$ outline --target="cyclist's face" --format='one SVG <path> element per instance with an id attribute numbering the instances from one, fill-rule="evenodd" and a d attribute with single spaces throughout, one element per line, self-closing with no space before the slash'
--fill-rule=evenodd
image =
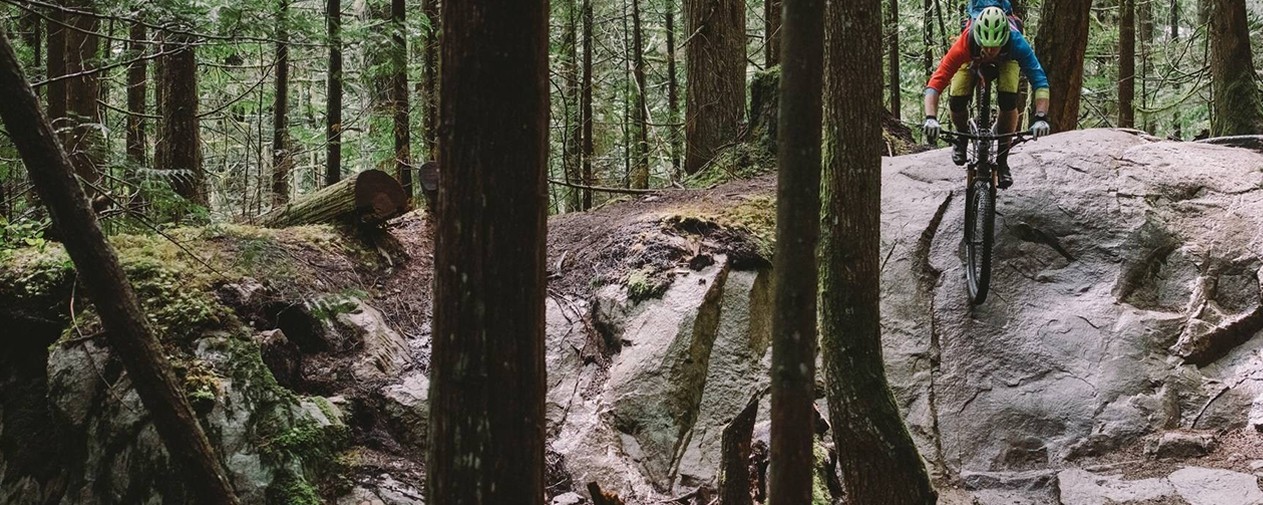
<path id="1" fill-rule="evenodd" d="M 1000 51 L 1000 47 L 981 47 L 981 54 L 982 58 L 987 59 L 994 59 L 998 55 Z"/>

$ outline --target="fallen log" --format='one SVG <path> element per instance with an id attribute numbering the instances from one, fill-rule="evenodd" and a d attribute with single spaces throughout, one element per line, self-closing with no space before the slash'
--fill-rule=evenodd
<path id="1" fill-rule="evenodd" d="M 301 197 L 290 203 L 276 208 L 260 217 L 257 221 L 264 226 L 275 228 L 311 224 L 341 222 L 359 224 L 378 225 L 411 209 L 411 200 L 397 180 L 385 172 L 378 170 L 365 170 L 311 194 Z"/>

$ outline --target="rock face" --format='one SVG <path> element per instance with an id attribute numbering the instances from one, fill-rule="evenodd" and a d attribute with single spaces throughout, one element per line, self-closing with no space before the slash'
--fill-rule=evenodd
<path id="1" fill-rule="evenodd" d="M 1157 436 L 1158 457 L 1193 458 L 1214 448 L 1201 430 L 1233 430 L 1258 424 L 1259 398 L 1263 391 L 1263 288 L 1263 155 L 1230 147 L 1157 141 L 1116 130 L 1066 132 L 1020 146 L 1010 158 L 1018 184 L 999 195 L 992 297 L 976 308 L 967 301 L 962 265 L 963 171 L 949 163 L 943 150 L 883 160 L 883 250 L 891 253 L 883 272 L 883 337 L 888 375 L 910 427 L 933 474 L 950 481 L 971 474 L 979 503 L 1051 503 L 1060 485 L 1063 503 L 1102 503 L 1178 494 L 1188 501 L 1181 474 L 1151 482 L 1108 478 L 1083 470 L 1057 470 L 1142 445 L 1146 436 Z M 720 259 L 715 265 L 678 278 L 662 297 L 630 306 L 610 287 L 598 295 L 593 318 L 608 341 L 623 344 L 613 355 L 608 378 L 552 390 L 550 399 L 593 414 L 582 431 L 569 428 L 574 418 L 554 418 L 559 445 L 576 481 L 608 479 L 601 486 L 644 501 L 714 483 L 718 457 L 714 437 L 745 401 L 764 387 L 768 344 L 766 273 L 739 271 Z M 591 471 L 592 461 L 637 471 L 636 475 Z M 584 368 L 575 360 L 572 367 L 550 368 L 550 374 L 580 377 Z M 577 331 L 572 326 L 550 326 L 550 333 Z M 1192 430 L 1187 435 L 1160 435 L 1170 429 Z M 551 346 L 550 353 L 573 352 Z"/>

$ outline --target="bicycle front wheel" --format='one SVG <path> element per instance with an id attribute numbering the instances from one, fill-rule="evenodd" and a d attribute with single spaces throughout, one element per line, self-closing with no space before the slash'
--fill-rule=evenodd
<path id="1" fill-rule="evenodd" d="M 988 293 L 991 274 L 991 266 L 995 210 L 996 188 L 992 181 L 980 177 L 975 179 L 967 189 L 965 227 L 966 265 L 966 277 L 971 304 L 978 305 L 984 302 Z"/>

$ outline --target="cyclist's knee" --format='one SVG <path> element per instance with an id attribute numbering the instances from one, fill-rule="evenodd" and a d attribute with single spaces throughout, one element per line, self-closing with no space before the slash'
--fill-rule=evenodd
<path id="1" fill-rule="evenodd" d="M 1001 111 L 1011 111 L 1017 108 L 1018 102 L 1018 94 L 1014 92 L 1006 92 L 1002 91 L 998 93 L 998 104 Z"/>
<path id="2" fill-rule="evenodd" d="M 952 112 L 965 112 L 968 108 L 970 98 L 968 95 L 958 96 L 953 95 L 949 97 L 949 107 Z"/>

